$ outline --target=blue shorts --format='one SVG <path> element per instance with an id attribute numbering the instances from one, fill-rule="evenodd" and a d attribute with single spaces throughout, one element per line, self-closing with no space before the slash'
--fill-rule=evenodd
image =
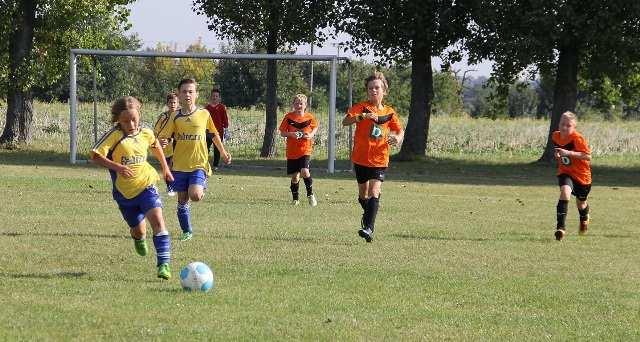
<path id="1" fill-rule="evenodd" d="M 135 197 L 131 199 L 127 199 L 119 195 L 113 195 L 118 205 L 124 219 L 130 227 L 134 227 L 140 224 L 144 219 L 147 212 L 153 208 L 162 207 L 162 203 L 156 187 L 154 186 L 148 187 Z"/>
<path id="2" fill-rule="evenodd" d="M 172 171 L 174 177 L 174 181 L 172 185 L 174 191 L 179 192 L 187 192 L 190 185 L 199 185 L 206 189 L 207 187 L 207 176 L 205 171 L 201 169 L 198 169 L 190 172 Z"/>

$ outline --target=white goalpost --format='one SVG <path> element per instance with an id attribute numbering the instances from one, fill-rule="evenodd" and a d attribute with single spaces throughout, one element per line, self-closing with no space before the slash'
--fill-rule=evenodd
<path id="1" fill-rule="evenodd" d="M 149 57 L 187 58 L 196 59 L 210 59 L 219 60 L 224 59 L 247 60 L 278 60 L 301 61 L 317 61 L 330 62 L 328 117 L 327 156 L 327 173 L 335 173 L 336 147 L 336 106 L 337 84 L 337 70 L 339 61 L 349 62 L 349 58 L 335 55 L 305 55 L 283 54 L 227 54 L 205 53 L 137 51 L 119 50 L 71 49 L 69 62 L 70 74 L 69 102 L 70 108 L 70 163 L 75 164 L 79 161 L 77 157 L 78 149 L 78 105 L 77 82 L 77 70 L 78 56 L 84 55 L 93 56 Z M 348 92 L 349 106 L 352 106 L 352 88 L 351 71 L 349 67 L 349 87 Z M 349 147 L 351 147 L 351 130 L 349 130 Z M 95 74 L 94 76 L 94 90 L 95 88 Z"/>

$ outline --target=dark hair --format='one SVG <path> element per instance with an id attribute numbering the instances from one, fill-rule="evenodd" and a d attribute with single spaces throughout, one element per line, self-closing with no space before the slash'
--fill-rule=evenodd
<path id="1" fill-rule="evenodd" d="M 193 84 L 197 86 L 197 83 L 195 79 L 191 78 L 185 78 L 180 81 L 177 87 L 178 91 L 179 91 L 182 85 L 187 84 Z"/>
<path id="2" fill-rule="evenodd" d="M 216 93 L 220 94 L 220 89 L 216 87 L 214 87 L 213 89 L 212 87 L 211 93 Z"/>
<path id="3" fill-rule="evenodd" d="M 166 102 L 167 102 L 173 99 L 177 99 L 178 97 L 176 92 L 175 91 L 171 91 L 166 94 Z"/>
<path id="4" fill-rule="evenodd" d="M 111 108 L 111 112 L 112 116 L 111 118 L 111 122 L 117 122 L 121 113 L 126 110 L 133 109 L 139 110 L 141 107 L 141 102 L 136 98 L 132 96 L 124 96 L 115 101 Z"/>
<path id="5" fill-rule="evenodd" d="M 380 80 L 383 84 L 385 90 L 389 89 L 388 88 L 388 83 L 383 73 L 378 71 L 374 71 L 370 76 L 365 79 L 365 89 L 369 88 L 368 87 L 368 83 L 375 80 Z"/>

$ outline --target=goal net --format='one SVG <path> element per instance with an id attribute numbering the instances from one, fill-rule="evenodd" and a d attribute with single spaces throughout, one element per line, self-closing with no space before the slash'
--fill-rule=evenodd
<path id="1" fill-rule="evenodd" d="M 351 105 L 351 76 L 348 58 L 331 55 L 251 54 L 218 54 L 201 52 L 141 51 L 72 49 L 70 56 L 70 160 L 71 164 L 86 161 L 93 144 L 113 125 L 110 121 L 110 105 L 118 97 L 131 94 L 143 100 L 142 117 L 142 126 L 151 128 L 159 114 L 165 111 L 165 96 L 167 92 L 174 90 L 180 78 L 194 77 L 199 85 L 198 107 L 205 107 L 212 87 L 219 88 L 228 113 L 230 138 L 225 141 L 225 147 L 231 154 L 235 163 L 248 166 L 269 167 L 284 167 L 280 161 L 285 159 L 285 140 L 279 136 L 277 128 L 285 113 L 291 111 L 291 103 L 296 92 L 308 95 L 312 105 L 306 109 L 314 114 L 319 123 L 319 128 L 315 138 L 312 167 L 325 169 L 330 173 L 351 168 L 349 160 L 352 142 L 351 127 L 342 127 L 341 122 L 346 108 Z M 266 118 L 264 106 L 266 84 L 260 71 L 265 69 L 267 60 L 276 60 L 278 65 L 278 103 L 276 132 L 275 157 L 261 159 L 260 154 L 265 132 Z M 316 89 L 310 89 L 313 85 L 314 72 L 316 77 Z M 339 88 L 338 77 L 343 81 Z"/>

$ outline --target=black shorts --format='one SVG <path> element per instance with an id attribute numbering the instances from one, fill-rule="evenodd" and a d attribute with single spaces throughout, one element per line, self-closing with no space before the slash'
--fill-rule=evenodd
<path id="1" fill-rule="evenodd" d="M 287 159 L 287 173 L 288 175 L 299 172 L 304 168 L 309 169 L 310 165 L 310 158 L 309 154 L 304 156 L 296 159 Z"/>
<path id="2" fill-rule="evenodd" d="M 572 192 L 571 192 L 578 200 L 582 201 L 586 201 L 591 189 L 591 184 L 584 185 L 576 181 L 567 174 L 561 174 L 557 176 L 559 186 L 567 185 L 571 188 Z"/>
<path id="3" fill-rule="evenodd" d="M 357 181 L 358 184 L 362 184 L 367 182 L 367 181 L 372 179 L 377 180 L 384 182 L 386 167 L 367 167 L 356 164 L 354 164 L 354 169 Z"/>

